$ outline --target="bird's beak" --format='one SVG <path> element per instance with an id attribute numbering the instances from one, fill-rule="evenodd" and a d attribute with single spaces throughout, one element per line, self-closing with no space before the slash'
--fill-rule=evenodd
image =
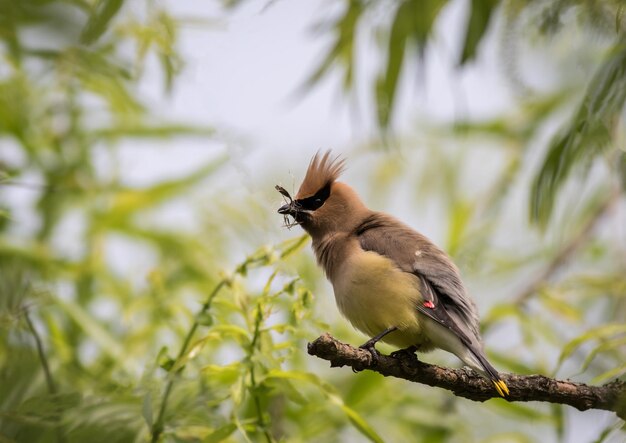
<path id="1" fill-rule="evenodd" d="M 293 203 L 289 203 L 280 207 L 277 212 L 280 214 L 285 215 L 291 215 L 296 212 Z"/>

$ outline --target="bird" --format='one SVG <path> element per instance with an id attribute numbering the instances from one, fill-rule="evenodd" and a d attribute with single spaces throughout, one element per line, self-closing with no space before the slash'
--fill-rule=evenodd
<path id="1" fill-rule="evenodd" d="M 310 235 L 315 256 L 332 286 L 339 311 L 357 329 L 371 338 L 360 347 L 368 350 L 377 361 L 376 342 L 382 341 L 400 348 L 400 352 L 427 352 L 437 348 L 450 352 L 491 382 L 501 398 L 509 395 L 509 389 L 498 372 L 487 360 L 479 330 L 479 319 L 476 305 L 468 293 L 460 275 L 460 271 L 447 254 L 426 237 L 391 215 L 371 210 L 366 206 L 352 187 L 338 180 L 345 168 L 345 159 L 328 152 L 322 153 L 318 151 L 311 160 L 303 180 L 294 198 L 281 186 L 275 187 L 289 200 L 277 210 L 287 221 L 288 226 L 299 225 Z"/>

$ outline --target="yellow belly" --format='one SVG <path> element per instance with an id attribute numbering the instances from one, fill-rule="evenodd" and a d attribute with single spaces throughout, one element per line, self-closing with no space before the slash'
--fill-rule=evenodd
<path id="1" fill-rule="evenodd" d="M 389 334 L 381 340 L 402 348 L 416 345 L 425 351 L 432 347 L 420 324 L 416 307 L 420 300 L 419 282 L 414 275 L 402 271 L 389 259 L 373 252 L 359 250 L 358 253 L 351 254 L 349 260 L 344 263 L 333 284 L 337 304 L 341 312 L 351 323 L 356 328 L 370 337 L 374 336 L 391 327 L 397 327 L 398 331 Z"/>

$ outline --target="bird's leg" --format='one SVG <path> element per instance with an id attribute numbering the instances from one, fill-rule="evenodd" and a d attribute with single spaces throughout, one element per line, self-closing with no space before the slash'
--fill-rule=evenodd
<path id="1" fill-rule="evenodd" d="M 402 359 L 404 357 L 408 357 L 409 359 L 413 359 L 417 360 L 417 355 L 416 357 L 415 353 L 418 349 L 418 346 L 414 345 L 395 351 L 390 354 L 391 357 L 396 358 Z"/>
<path id="2" fill-rule="evenodd" d="M 378 352 L 375 347 L 375 344 L 388 334 L 397 330 L 398 328 L 395 326 L 391 326 L 393 327 L 388 328 L 374 337 L 370 339 L 359 347 L 360 349 L 364 349 L 369 351 L 372 357 L 372 361 L 373 361 L 375 365 L 378 361 Z"/>

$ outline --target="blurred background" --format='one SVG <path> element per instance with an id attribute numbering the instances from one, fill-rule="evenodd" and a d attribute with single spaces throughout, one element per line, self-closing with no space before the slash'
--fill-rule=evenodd
<path id="1" fill-rule="evenodd" d="M 283 202 L 274 185 L 296 192 L 312 154 L 328 149 L 348 159 L 343 180 L 353 186 L 371 208 L 392 213 L 432 239 L 454 258 L 480 310 L 486 350 L 492 363 L 502 372 L 539 373 L 598 385 L 626 375 L 626 9 L 622 1 L 422 0 L 209 1 L 105 0 L 0 0 L 0 442 L 257 442 L 404 442 L 624 442 L 624 422 L 605 411 L 585 411 L 545 403 L 471 402 L 443 390 L 328 365 L 306 354 L 306 343 L 325 331 L 353 345 L 366 340 L 338 316 L 331 288 L 316 265 L 306 236 L 298 228 L 287 230 L 276 210 Z M 421 356 L 424 361 L 457 367 L 460 362 L 443 352 Z"/>

